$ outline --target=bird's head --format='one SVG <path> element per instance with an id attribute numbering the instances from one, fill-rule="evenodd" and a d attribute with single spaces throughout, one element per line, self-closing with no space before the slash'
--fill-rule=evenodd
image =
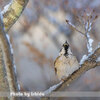
<path id="1" fill-rule="evenodd" d="M 63 44 L 61 51 L 60 49 L 60 55 L 65 55 L 65 56 L 69 54 L 73 54 L 72 53 L 70 49 L 70 47 L 67 41 Z"/>

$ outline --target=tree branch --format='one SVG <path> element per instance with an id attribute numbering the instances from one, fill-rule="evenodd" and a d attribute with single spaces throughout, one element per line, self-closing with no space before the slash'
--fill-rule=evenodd
<path id="1" fill-rule="evenodd" d="M 6 35 L 4 28 L 5 30 L 3 23 L 3 19 L 1 13 L 0 16 L 0 68 L 2 72 L 2 75 L 0 72 L 0 80 L 3 79 L 1 80 L 5 80 L 1 82 L 4 83 L 2 82 L 6 83 L 4 85 L 4 87 L 3 87 L 1 83 L 0 82 L 0 87 L 1 87 L 0 91 L 4 91 L 2 89 L 4 88 L 5 91 L 6 92 L 14 92 L 19 90 L 17 80 L 16 73 L 16 69 L 14 64 L 13 55 L 12 49 L 11 46 L 10 41 L 7 34 Z M 14 97 L 10 97 L 10 100 L 16 100 L 16 98 Z M 6 100 L 5 98 L 4 100 Z"/>
<path id="2" fill-rule="evenodd" d="M 4 25 L 5 27 L 5 31 L 7 32 L 17 20 L 20 16 L 23 11 L 29 0 L 12 0 L 9 4 L 5 6 L 3 11 L 2 12 Z"/>

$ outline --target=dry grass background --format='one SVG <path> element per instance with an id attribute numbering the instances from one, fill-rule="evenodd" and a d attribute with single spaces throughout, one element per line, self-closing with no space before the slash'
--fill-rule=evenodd
<path id="1" fill-rule="evenodd" d="M 68 19 L 78 27 L 82 30 L 82 29 L 79 25 L 77 19 L 76 21 L 76 16 L 79 15 L 79 17 L 81 13 L 84 9 L 88 9 L 90 10 L 95 9 L 95 13 L 99 16 L 100 11 L 100 1 L 98 0 L 68 0 L 30 0 L 27 7 L 19 19 L 10 30 L 9 32 L 10 38 L 11 36 L 11 41 L 13 45 L 15 61 L 16 61 L 18 79 L 21 86 L 21 89 L 25 91 L 40 91 L 48 89 L 49 87 L 58 82 L 57 78 L 55 75 L 53 63 L 56 58 L 57 57 L 62 44 L 67 40 L 68 40 L 71 46 L 73 53 L 78 59 L 80 62 L 82 55 L 87 53 L 86 44 L 86 39 L 80 34 L 71 29 L 66 23 L 65 21 L 66 17 Z M 89 71 L 83 75 L 66 89 L 68 91 L 99 91 L 100 89 L 100 68 L 96 68 Z M 94 39 L 93 48 L 95 48 L 100 40 L 100 31 L 99 27 L 100 25 L 100 17 L 98 17 L 98 18 L 95 23 L 91 33 L 91 37 Z M 5 5 L 11 0 L 0 0 L 0 8 L 3 9 L 4 5 Z M 72 100 L 81 99 L 85 99 L 83 98 L 69 98 Z M 85 98 L 90 100 L 95 99 L 93 98 Z M 94 100 L 99 100 L 99 98 L 95 98 L 96 99 Z M 62 98 L 58 99 L 61 100 Z"/>

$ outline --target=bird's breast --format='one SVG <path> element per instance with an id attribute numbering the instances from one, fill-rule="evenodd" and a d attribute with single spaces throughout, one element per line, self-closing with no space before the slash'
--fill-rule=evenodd
<path id="1" fill-rule="evenodd" d="M 71 55 L 66 56 L 62 55 L 63 56 L 59 56 L 56 60 L 55 63 L 55 67 L 57 72 L 56 72 L 59 79 L 61 79 L 63 77 L 67 77 L 71 74 L 76 70 L 79 68 L 79 64 L 75 56 Z"/>

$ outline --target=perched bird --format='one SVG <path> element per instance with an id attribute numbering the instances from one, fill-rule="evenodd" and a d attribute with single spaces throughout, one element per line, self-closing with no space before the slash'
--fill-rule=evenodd
<path id="1" fill-rule="evenodd" d="M 73 55 L 70 48 L 69 43 L 68 45 L 67 40 L 63 45 L 61 50 L 60 51 L 59 55 L 56 59 L 54 63 L 55 71 L 55 72 L 57 75 L 59 80 L 63 80 L 63 81 L 71 74 L 79 68 L 79 64 L 76 57 L 74 56 Z"/>

